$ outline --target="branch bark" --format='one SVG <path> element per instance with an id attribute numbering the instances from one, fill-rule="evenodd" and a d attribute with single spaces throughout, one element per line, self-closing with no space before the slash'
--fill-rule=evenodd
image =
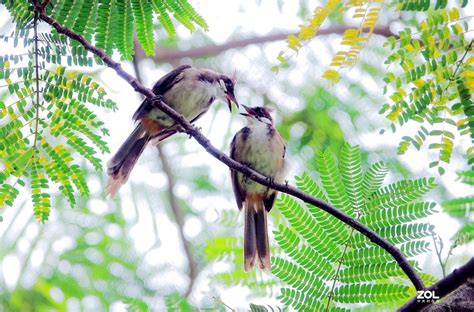
<path id="1" fill-rule="evenodd" d="M 471 258 L 471 260 L 442 279 L 428 288 L 427 290 L 435 292 L 433 293 L 440 298 L 442 298 L 446 296 L 454 290 L 464 284 L 470 279 L 474 278 L 474 258 Z M 434 303 L 428 302 L 423 302 L 415 297 L 409 301 L 399 309 L 400 312 L 419 311 L 433 304 Z M 469 298 L 464 298 L 465 300 L 469 300 Z M 472 296 L 470 299 L 472 300 Z"/>
<path id="2" fill-rule="evenodd" d="M 234 49 L 243 48 L 249 45 L 273 42 L 284 40 L 290 35 L 297 35 L 299 32 L 287 32 L 285 33 L 275 33 L 262 36 L 258 36 L 242 39 L 233 40 L 222 44 L 214 44 L 202 47 L 198 47 L 185 50 L 160 48 L 156 50 L 153 59 L 156 63 L 170 62 L 174 62 L 184 58 L 201 58 L 219 54 L 228 50 Z M 319 30 L 317 35 L 343 34 L 347 30 L 351 28 L 349 27 L 338 26 Z M 374 33 L 385 37 L 396 36 L 391 31 L 389 26 L 374 28 Z M 135 54 L 137 58 L 142 59 L 146 57 L 144 51 L 137 46 L 135 50 Z"/>
<path id="3" fill-rule="evenodd" d="M 325 211 L 369 238 L 371 241 L 387 251 L 394 258 L 418 291 L 425 288 L 421 279 L 415 270 L 408 262 L 398 248 L 393 245 L 375 232 L 363 224 L 347 215 L 329 204 L 317 198 L 311 196 L 289 185 L 277 183 L 271 179 L 244 165 L 235 161 L 213 146 L 209 140 L 200 131 L 200 130 L 187 121 L 184 117 L 173 109 L 160 99 L 156 97 L 150 89 L 146 88 L 134 77 L 124 71 L 119 63 L 114 61 L 102 50 L 92 45 L 82 36 L 61 25 L 54 19 L 46 15 L 41 6 L 35 5 L 35 9 L 39 14 L 42 20 L 54 27 L 58 32 L 67 36 L 72 39 L 81 43 L 85 49 L 93 53 L 101 59 L 121 77 L 131 85 L 135 91 L 145 95 L 148 99 L 153 100 L 154 105 L 165 113 L 184 129 L 182 130 L 196 140 L 207 152 L 232 169 L 242 173 L 251 179 L 263 185 L 295 197 L 307 203 L 315 206 Z"/>

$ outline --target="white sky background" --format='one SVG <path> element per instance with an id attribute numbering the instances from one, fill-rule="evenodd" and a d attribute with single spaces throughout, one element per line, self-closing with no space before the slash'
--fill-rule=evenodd
<path id="1" fill-rule="evenodd" d="M 217 44 L 227 42 L 236 30 L 241 34 L 263 35 L 273 31 L 283 31 L 294 30 L 301 22 L 298 16 L 299 1 L 285 1 L 284 8 L 280 11 L 276 1 L 265 0 L 259 1 L 246 0 L 236 1 L 208 0 L 210 1 L 195 1 L 193 5 L 209 24 L 209 30 L 206 34 Z M 105 69 L 100 78 L 108 82 L 109 96 L 118 103 L 119 112 L 104 114 L 102 117 L 111 133 L 109 140 L 111 150 L 115 151 L 133 128 L 131 117 L 141 100 L 129 85 L 116 75 L 112 69 Z M 186 145 L 189 156 L 184 156 L 182 166 L 189 167 L 207 163 L 211 169 L 208 177 L 218 185 L 225 185 L 229 193 L 225 198 L 194 198 L 192 205 L 206 215 L 206 219 L 210 221 L 217 219 L 216 211 L 222 207 L 226 209 L 236 209 L 231 191 L 228 168 L 207 153 L 193 140 L 187 140 Z M 252 58 L 235 53 L 229 61 L 228 75 L 236 69 L 240 75 L 250 79 L 254 78 L 256 84 L 271 90 L 282 101 L 274 104 L 283 107 L 282 111 L 296 110 L 304 104 L 300 98 L 295 97 L 291 90 L 272 89 L 272 82 L 289 80 L 291 84 L 299 85 L 305 82 L 305 75 L 299 74 L 300 66 L 304 66 L 303 62 L 295 60 L 295 70 L 290 73 L 288 77 L 265 77 L 266 81 L 258 76 L 258 64 L 252 64 Z M 434 170 L 428 168 L 429 158 L 425 150 L 419 152 L 410 149 L 407 154 L 398 158 L 408 165 L 414 176 L 433 176 L 447 184 L 452 197 L 471 195 L 473 190 L 455 180 L 456 176 L 451 168 L 462 168 L 463 163 L 454 161 L 445 175 L 440 178 Z M 163 254 L 168 255 L 173 261 L 185 266 L 186 264 L 174 224 L 161 221 L 159 231 L 161 237 L 167 237 L 157 249 L 147 254 L 147 262 L 153 264 L 160 260 Z M 219 112 L 212 129 L 208 127 L 212 118 L 211 114 L 204 115 L 197 123 L 216 147 L 227 146 L 228 142 L 223 141 L 220 129 L 225 129 L 231 120 L 234 133 L 243 126 L 243 120 L 234 112 L 233 116 L 228 115 L 225 103 L 215 103 L 223 107 Z M 405 127 L 393 134 L 378 135 L 378 130 L 366 133 L 357 138 L 347 136 L 351 144 L 359 144 L 368 149 L 383 148 L 393 150 L 393 157 L 396 157 L 396 148 L 402 135 L 413 132 L 413 128 Z M 156 157 L 155 149 L 149 148 L 132 173 L 129 183 L 145 182 L 154 187 L 163 188 L 166 183 L 163 174 L 156 172 L 157 165 L 149 162 Z M 144 252 L 152 245 L 152 227 L 145 213 L 141 213 L 140 219 L 130 234 L 135 241 L 137 250 Z M 430 218 L 440 235 L 446 243 L 459 227 L 456 221 L 449 218 L 442 212 Z M 247 291 L 242 288 L 234 288 L 220 292 L 222 300 L 232 308 L 248 308 Z M 14 287 L 18 279 L 19 260 L 14 256 L 9 256 L 2 261 L 3 273 L 10 287 Z M 141 65 L 145 85 L 149 86 L 173 67 L 166 65 L 157 70 L 150 62 L 148 67 L 144 61 Z M 207 278 L 200 278 L 191 299 L 198 302 L 210 295 L 212 286 Z M 321 41 L 316 41 L 303 49 L 316 48 L 322 52 L 317 55 L 322 63 L 329 64 L 332 55 Z M 185 225 L 185 232 L 191 239 L 203 231 L 201 224 L 191 217 Z M 274 62 L 279 51 L 285 47 L 284 41 L 267 45 L 265 49 L 265 54 L 270 62 Z M 432 252 L 425 266 L 430 273 L 439 274 L 439 266 Z M 93 213 L 102 214 L 107 208 L 103 202 L 96 200 L 90 208 Z M 186 40 L 192 36 L 185 28 L 179 26 L 178 37 L 185 47 Z M 288 177 L 292 177 L 301 171 L 301 163 L 292 164 Z M 90 185 L 92 193 L 101 192 L 98 182 L 91 181 Z M 126 219 L 131 219 L 135 217 L 132 209 L 123 209 Z M 320 77 L 326 68 L 314 68 L 313 77 Z M 185 195 L 193 191 L 178 186 L 177 193 Z M 360 79 L 356 68 L 348 72 L 349 77 Z M 34 237 L 38 230 L 38 225 L 29 230 L 29 237 Z M 468 254 L 467 248 L 458 248 L 454 254 Z M 3 8 L 0 12 L 0 20 L 5 22 L 7 14 Z M 133 75 L 133 67 L 129 64 L 124 64 L 124 69 Z M 171 153 L 173 148 L 173 142 L 168 142 L 164 148 Z M 469 7 L 465 11 L 474 13 L 474 1 L 470 1 Z M 130 183 L 121 190 L 124 194 L 130 194 Z M 26 238 L 17 248 L 28 248 L 28 242 Z M 168 278 L 179 279 L 181 275 L 170 272 Z M 9 211 L 3 213 L 4 223 L 8 221 Z M 21 217 L 32 218 L 31 209 Z M 309 1 L 309 8 L 315 7 L 318 1 Z M 382 115 L 374 114 L 368 118 L 381 119 Z M 124 308 L 117 304 L 113 309 L 119 311 Z M 288 159 L 297 159 L 297 155 L 288 155 Z M 252 99 L 252 104 L 258 104 L 259 99 Z M 124 196 L 123 200 L 131 203 L 131 199 Z M 238 100 L 240 91 L 237 85 L 236 93 Z M 373 92 L 380 92 L 375 84 Z M 104 161 L 108 159 L 111 155 L 104 155 Z M 54 209 L 53 216 L 48 226 L 54 221 Z M 252 53 L 252 48 L 244 50 Z M 216 206 L 210 208 L 209 202 Z M 339 89 L 337 85 L 331 88 Z M 270 303 L 266 300 L 260 303 Z M 360 58 L 364 58 L 363 51 Z M 321 79 L 320 83 L 327 83 Z"/>

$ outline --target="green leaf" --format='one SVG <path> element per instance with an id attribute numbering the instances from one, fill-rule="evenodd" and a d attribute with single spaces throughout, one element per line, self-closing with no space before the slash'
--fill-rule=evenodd
<path id="1" fill-rule="evenodd" d="M 352 205 L 352 210 L 358 212 L 362 210 L 364 203 L 363 183 L 363 179 L 360 150 L 358 146 L 351 146 L 346 143 L 343 147 L 340 154 L 339 160 L 340 160 L 339 164 L 341 175 L 346 192 Z"/>
<path id="2" fill-rule="evenodd" d="M 131 6 L 133 14 L 135 20 L 135 24 L 138 40 L 142 46 L 147 56 L 155 56 L 155 51 L 154 36 L 153 27 L 152 8 L 148 0 L 131 0 Z"/>
<path id="3" fill-rule="evenodd" d="M 351 208 L 351 204 L 347 195 L 345 191 L 344 186 L 340 172 L 337 168 L 336 160 L 332 154 L 327 150 L 316 155 L 316 160 L 319 173 L 322 185 L 326 191 L 329 201 L 337 208 L 347 213 L 351 212 L 350 214 L 354 217 L 354 212 Z"/>
<path id="4" fill-rule="evenodd" d="M 117 1 L 115 0 L 99 0 L 97 28 L 96 29 L 97 33 L 95 38 L 97 47 L 103 48 L 108 55 L 112 55 L 113 47 L 114 49 L 116 45 L 117 25 Z"/>
<path id="5" fill-rule="evenodd" d="M 117 40 L 116 41 L 117 48 L 122 55 L 122 59 L 130 60 L 134 53 L 133 47 L 134 21 L 130 4 L 130 1 L 126 0 L 117 0 L 117 11 L 118 15 L 123 18 L 118 19 L 117 35 L 116 36 Z"/>
<path id="6" fill-rule="evenodd" d="M 273 264 L 272 273 L 285 284 L 281 289 L 280 300 L 298 310 L 312 309 L 338 311 L 346 311 L 345 303 L 372 303 L 367 308 L 377 307 L 379 303 L 388 303 L 395 306 L 413 295 L 413 289 L 403 284 L 409 283 L 408 278 L 386 250 L 374 244 L 365 236 L 355 231 L 319 208 L 309 205 L 302 205 L 295 199 L 283 193 L 276 203 L 276 207 L 281 211 L 283 217 L 274 233 L 275 240 L 284 253 L 272 259 Z M 423 239 L 433 236 L 434 226 L 420 220 L 435 212 L 435 204 L 430 202 L 417 202 L 423 195 L 436 186 L 432 178 L 398 181 L 383 187 L 383 180 L 389 171 L 381 161 L 370 166 L 366 173 L 362 169 L 362 163 L 359 148 L 345 144 L 337 160 L 328 150 L 317 155 L 318 172 L 306 172 L 296 178 L 298 188 L 302 191 L 325 200 L 338 203 L 340 208 L 345 206 L 340 203 L 351 203 L 346 208 L 348 214 L 356 216 L 360 221 L 397 246 L 405 257 L 409 258 L 428 252 L 430 243 Z M 320 180 L 315 180 L 310 177 L 319 174 Z M 387 283 L 394 278 L 398 283 Z M 417 266 L 416 262 L 411 261 L 411 266 Z"/>
<path id="7" fill-rule="evenodd" d="M 474 240 L 474 222 L 466 222 L 462 228 L 453 236 L 452 240 L 456 246 L 468 244 Z"/>
<path id="8" fill-rule="evenodd" d="M 334 299 L 336 302 L 347 303 L 383 303 L 406 300 L 413 295 L 408 286 L 397 284 L 352 284 L 348 285 L 343 285 L 335 288 L 334 295 Z"/>
<path id="9" fill-rule="evenodd" d="M 463 219 L 467 219 L 474 211 L 474 196 L 470 196 L 466 197 L 462 197 L 446 201 L 442 203 L 444 210 L 452 216 Z"/>
<path id="10" fill-rule="evenodd" d="M 367 200 L 374 192 L 380 188 L 388 172 L 388 170 L 384 163 L 380 161 L 380 162 L 375 163 L 366 171 L 364 175 L 362 193 L 363 191 L 364 200 Z"/>

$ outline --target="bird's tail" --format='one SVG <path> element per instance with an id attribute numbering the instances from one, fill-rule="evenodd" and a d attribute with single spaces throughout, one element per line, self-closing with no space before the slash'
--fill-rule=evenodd
<path id="1" fill-rule="evenodd" d="M 142 124 L 140 122 L 115 154 L 107 163 L 107 171 L 109 178 L 106 193 L 112 197 L 117 193 L 120 188 L 127 180 L 136 162 L 150 139 L 150 135 L 145 130 Z"/>
<path id="2" fill-rule="evenodd" d="M 246 272 L 250 271 L 255 264 L 255 260 L 258 261 L 260 269 L 265 270 L 265 269 L 270 270 L 271 268 L 270 254 L 267 224 L 267 212 L 264 207 L 263 201 L 260 199 L 255 201 L 247 200 L 245 206 L 244 246 L 244 268 Z"/>

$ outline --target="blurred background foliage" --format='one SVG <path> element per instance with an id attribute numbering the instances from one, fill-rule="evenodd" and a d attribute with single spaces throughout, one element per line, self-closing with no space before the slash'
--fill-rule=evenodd
<path id="1" fill-rule="evenodd" d="M 47 224 L 39 224 L 34 220 L 29 194 L 20 193 L 12 207 L 2 207 L 0 229 L 0 308 L 7 311 L 64 310 L 139 310 L 188 310 L 192 307 L 223 311 L 227 306 L 248 311 L 249 302 L 276 305 L 280 282 L 270 274 L 254 271 L 247 275 L 242 269 L 242 220 L 233 201 L 227 168 L 205 153 L 193 140 L 181 135 L 163 143 L 158 149 L 150 147 L 116 200 L 106 200 L 104 196 L 105 174 L 82 162 L 91 197 L 78 197 L 75 208 L 70 208 L 60 192 L 52 189 L 52 214 Z M 288 180 L 293 184 L 295 174 L 316 169 L 314 158 L 317 152 L 327 148 L 337 155 L 345 142 L 360 146 L 362 166 L 383 160 L 390 170 L 388 181 L 432 175 L 440 185 L 429 196 L 429 200 L 444 202 L 452 218 L 441 212 L 430 219 L 439 236 L 436 241 L 448 246 L 436 256 L 438 248 L 419 260 L 424 271 L 439 277 L 472 256 L 469 246 L 450 239 L 461 227 L 467 228 L 472 219 L 472 186 L 459 180 L 456 172 L 467 169 L 466 152 L 472 142 L 457 140 L 444 176 L 428 166 L 436 155 L 425 148 L 421 153 L 408 149 L 403 157 L 396 156 L 401 136 L 416 134 L 417 127 L 409 124 L 393 133 L 378 133 L 391 125 L 378 111 L 389 99 L 382 92 L 387 83 L 383 80 L 389 70 L 384 62 L 391 52 L 384 44 L 389 36 L 396 36 L 406 27 L 416 28 L 434 7 L 413 7 L 415 12 L 399 12 L 392 6 L 383 6 L 372 34 L 354 65 L 343 68 L 337 64 L 338 82 L 334 86 L 322 77 L 341 48 L 340 43 L 346 29 L 361 25 L 343 14 L 331 14 L 315 35 L 275 73 L 272 67 L 278 64 L 278 52 L 288 50 L 287 35 L 298 35 L 298 26 L 312 17 L 314 8 L 328 3 L 308 0 L 290 1 L 242 0 L 224 4 L 219 1 L 197 1 L 193 6 L 198 13 L 190 25 L 208 26 L 208 33 L 199 28 L 191 35 L 189 24 L 181 25 L 183 17 L 168 15 L 176 28 L 160 19 L 152 19 L 152 37 L 157 44 L 150 46 L 149 28 L 141 29 L 134 40 L 135 59 L 123 64 L 128 71 L 138 73 L 147 87 L 178 64 L 187 63 L 231 74 L 235 68 L 239 76 L 237 95 L 240 102 L 249 105 L 268 105 L 276 108 L 276 124 L 287 143 L 289 163 Z M 117 103 L 120 112 L 98 112 L 111 134 L 108 147 L 113 151 L 132 128 L 130 117 L 141 99 L 110 70 L 96 66 L 92 68 L 74 68 L 92 77 L 107 89 L 109 97 Z M 243 122 L 235 113 L 231 118 L 223 105 L 216 104 L 198 124 L 215 145 L 225 152 L 234 133 L 243 126 Z M 115 46 L 96 34 L 109 52 L 115 49 L 114 59 L 131 58 L 130 46 L 125 43 Z M 1 34 L 10 34 L 13 28 L 12 17 L 5 6 L 0 6 Z M 463 9 L 460 1 L 453 5 L 472 30 L 472 3 Z M 271 215 L 271 228 L 283 217 L 275 208 Z M 48 11 L 59 18 L 64 7 Z M 103 9 L 107 1 L 82 1 L 97 4 Z M 7 98 L 5 89 L 0 87 L 0 98 Z M 281 252 L 275 242 L 272 246 L 275 255 Z M 86 29 L 91 37 L 95 29 L 93 25 Z M 453 203 L 454 196 L 466 198 Z M 148 27 L 150 19 L 148 15 L 143 17 Z M 24 9 L 17 9 L 16 14 L 25 14 Z M 1 1 L 7 5 L 21 2 Z"/>

